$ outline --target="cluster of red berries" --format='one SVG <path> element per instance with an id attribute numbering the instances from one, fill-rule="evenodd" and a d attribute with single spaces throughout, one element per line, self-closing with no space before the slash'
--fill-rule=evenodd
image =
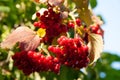
<path id="1" fill-rule="evenodd" d="M 54 53 L 61 63 L 62 64 L 66 65 L 67 66 L 79 69 L 87 66 L 89 62 L 88 53 L 88 48 L 85 44 L 84 46 L 80 38 L 68 38 L 64 36 L 60 36 L 62 37 L 58 38 L 58 42 L 59 46 L 53 47 L 55 46 L 50 46 L 49 45 L 48 50 Z"/>
<path id="2" fill-rule="evenodd" d="M 14 65 L 18 67 L 18 69 L 22 70 L 26 76 L 27 75 L 28 75 L 33 72 L 49 71 L 52 71 L 56 73 L 59 73 L 60 69 L 60 65 L 59 60 L 55 57 L 49 56 L 45 56 L 41 53 L 38 53 L 34 51 L 24 51 L 17 53 L 12 57 L 15 62 L 14 61 Z"/>
<path id="3" fill-rule="evenodd" d="M 101 28 L 99 24 L 93 24 L 95 25 L 90 25 L 90 32 L 96 34 L 101 35 L 103 38 L 104 32 L 102 28 Z M 85 32 L 83 39 L 86 44 L 88 43 L 88 33 Z M 86 27 L 84 27 L 84 30 L 86 30 Z"/>
<path id="4" fill-rule="evenodd" d="M 61 17 L 61 13 L 59 12 L 55 12 L 53 8 L 51 7 L 50 6 L 47 10 L 46 9 L 42 15 L 38 12 L 36 14 L 37 16 L 40 20 L 38 22 L 34 22 L 34 26 L 37 26 L 35 27 L 46 29 L 46 34 L 44 38 L 44 42 L 49 43 L 51 43 L 54 37 L 55 37 L 61 34 L 62 33 L 67 32 L 68 29 L 67 26 L 68 25 L 62 24 Z"/>
<path id="5" fill-rule="evenodd" d="M 73 21 L 69 21 L 67 26 L 69 27 L 67 28 L 74 28 L 75 26 L 74 22 Z M 77 26 L 81 26 L 82 24 L 81 20 L 80 20 L 78 17 L 75 21 L 77 25 Z"/>
<path id="6" fill-rule="evenodd" d="M 58 40 L 57 39 L 59 46 L 50 46 L 49 45 L 48 50 L 55 54 L 55 57 L 51 56 L 46 56 L 43 54 L 39 52 L 31 51 L 22 51 L 17 53 L 12 57 L 14 61 L 14 65 L 18 67 L 18 69 L 22 70 L 26 76 L 27 75 L 28 75 L 34 72 L 36 72 L 51 71 L 58 74 L 59 73 L 61 64 L 71 67 L 78 69 L 82 68 L 87 66 L 89 62 L 88 53 L 88 47 L 85 45 L 83 43 L 81 39 L 82 38 L 68 38 L 64 36 L 61 36 Z"/>
<path id="7" fill-rule="evenodd" d="M 103 36 L 104 32 L 100 27 L 100 25 L 96 24 L 95 25 L 91 25 L 90 28 L 92 33 L 99 34 L 99 35 Z"/>

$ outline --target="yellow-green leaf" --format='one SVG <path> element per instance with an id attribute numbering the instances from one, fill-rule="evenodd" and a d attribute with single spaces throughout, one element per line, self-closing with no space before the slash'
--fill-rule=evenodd
<path id="1" fill-rule="evenodd" d="M 79 12 L 79 16 L 87 25 L 88 27 L 91 23 L 92 25 L 91 13 L 89 9 L 88 8 L 89 0 L 72 0 L 75 2 L 77 9 L 78 14 Z"/>
<path id="2" fill-rule="evenodd" d="M 39 37 L 44 37 L 46 33 L 46 29 L 40 28 L 39 30 L 38 28 L 37 35 L 39 35 Z"/>
<path id="3" fill-rule="evenodd" d="M 91 33 L 90 32 L 88 39 L 89 37 L 89 44 L 88 42 L 89 51 L 90 55 L 89 53 L 90 63 L 92 64 L 97 61 L 100 57 L 101 55 L 102 50 L 103 52 L 103 41 L 102 36 L 97 34 Z"/>

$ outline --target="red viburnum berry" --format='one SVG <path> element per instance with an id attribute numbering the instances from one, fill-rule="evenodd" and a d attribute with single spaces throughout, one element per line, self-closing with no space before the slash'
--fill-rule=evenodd
<path id="1" fill-rule="evenodd" d="M 76 20 L 76 24 L 79 26 L 82 24 L 80 19 L 78 17 Z"/>
<path id="2" fill-rule="evenodd" d="M 40 17 L 40 13 L 38 12 L 36 12 L 36 16 L 39 17 Z"/>
<path id="3" fill-rule="evenodd" d="M 68 22 L 68 27 L 70 28 L 74 28 L 74 26 L 75 26 L 73 22 L 69 21 L 71 22 Z"/>
<path id="4" fill-rule="evenodd" d="M 41 23 L 39 22 L 34 22 L 33 26 L 34 25 L 36 27 L 40 28 L 41 27 Z"/>
<path id="5" fill-rule="evenodd" d="M 99 26 L 97 25 L 92 25 L 91 27 L 91 31 L 94 33 L 96 33 L 99 28 Z"/>

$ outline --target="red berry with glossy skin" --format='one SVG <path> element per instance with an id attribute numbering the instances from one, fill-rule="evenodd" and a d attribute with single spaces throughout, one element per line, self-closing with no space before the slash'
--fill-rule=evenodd
<path id="1" fill-rule="evenodd" d="M 100 28 L 99 30 L 97 30 L 96 34 L 98 34 L 102 36 L 103 36 L 103 34 Z"/>
<path id="2" fill-rule="evenodd" d="M 81 21 L 78 17 L 76 20 L 76 24 L 79 26 L 81 26 Z"/>
<path id="3" fill-rule="evenodd" d="M 40 17 L 40 13 L 38 12 L 36 12 L 36 16 L 39 17 Z"/>
<path id="4" fill-rule="evenodd" d="M 48 15 L 48 11 L 44 11 L 44 15 Z"/>
<path id="5" fill-rule="evenodd" d="M 92 25 L 91 27 L 91 31 L 94 33 L 96 33 L 98 31 L 99 27 L 98 25 Z"/>
<path id="6" fill-rule="evenodd" d="M 70 28 L 74 28 L 74 23 L 72 22 L 68 22 L 68 27 Z"/>
<path id="7" fill-rule="evenodd" d="M 97 24 L 95 25 L 90 26 L 91 28 L 91 32 L 97 34 L 101 35 L 103 38 L 104 31 L 99 27 L 101 26 Z"/>
<path id="8" fill-rule="evenodd" d="M 36 27 L 40 28 L 41 27 L 41 23 L 39 22 L 34 22 L 33 26 L 34 25 Z"/>

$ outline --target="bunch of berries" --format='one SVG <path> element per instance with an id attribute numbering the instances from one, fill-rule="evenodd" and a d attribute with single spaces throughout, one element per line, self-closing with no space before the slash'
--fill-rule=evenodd
<path id="1" fill-rule="evenodd" d="M 58 46 L 54 47 L 55 46 L 49 46 L 48 49 L 49 51 L 53 52 L 60 61 L 61 63 L 70 67 L 71 67 L 79 69 L 87 66 L 89 62 L 88 53 L 88 47 L 82 43 L 81 39 L 79 38 L 68 38 L 64 36 L 61 36 L 58 40 L 59 48 Z"/>
<path id="2" fill-rule="evenodd" d="M 91 25 L 90 28 L 92 33 L 98 34 L 102 36 L 103 38 L 104 32 L 100 27 L 100 25 L 96 24 L 95 25 Z"/>
<path id="3" fill-rule="evenodd" d="M 75 25 L 73 21 L 68 21 L 68 25 L 67 23 L 68 29 L 76 27 L 75 26 Z M 77 26 L 79 26 L 79 28 L 82 24 L 81 20 L 78 18 L 75 20 Z"/>
<path id="4" fill-rule="evenodd" d="M 67 25 L 63 24 L 61 20 L 62 20 L 61 15 L 61 13 L 59 12 L 55 12 L 54 9 L 55 8 L 49 7 L 47 10 L 46 9 L 42 15 L 38 12 L 36 14 L 39 19 L 39 21 L 38 22 L 34 22 L 34 26 L 37 26 L 35 27 L 46 29 L 46 34 L 44 38 L 44 42 L 49 43 L 51 43 L 54 37 L 56 37 L 62 33 L 64 33 L 68 31 Z"/>
<path id="5" fill-rule="evenodd" d="M 12 57 L 14 61 L 14 65 L 18 67 L 18 69 L 22 70 L 23 71 L 25 75 L 29 75 L 31 73 L 35 72 L 48 71 L 52 71 L 56 73 L 56 74 L 59 73 L 60 69 L 60 65 L 59 60 L 55 57 L 49 56 L 45 56 L 41 53 L 38 53 L 34 51 L 22 51 L 17 53 Z"/>

